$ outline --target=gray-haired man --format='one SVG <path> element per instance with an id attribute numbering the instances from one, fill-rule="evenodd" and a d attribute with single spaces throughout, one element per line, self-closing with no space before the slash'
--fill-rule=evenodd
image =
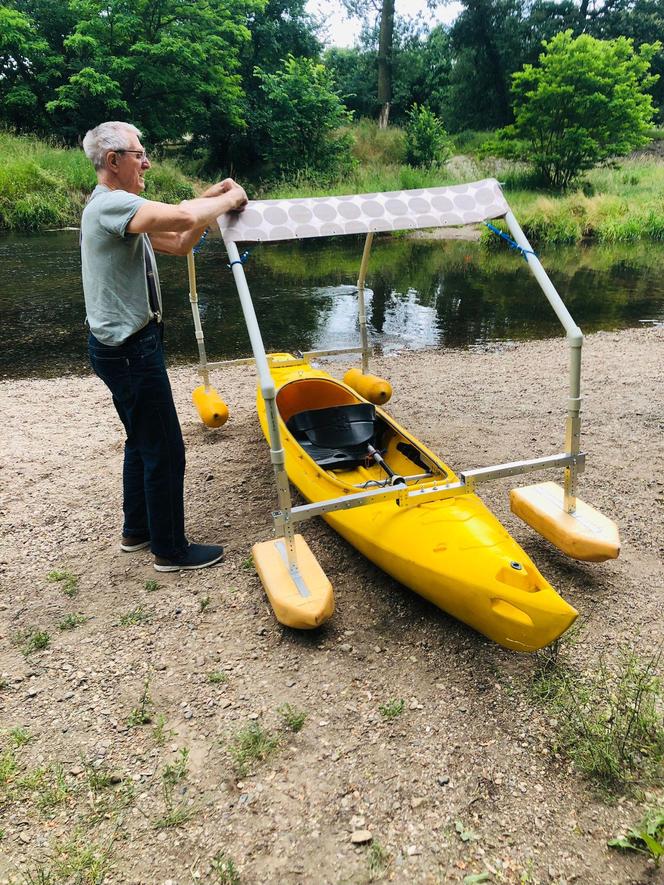
<path id="1" fill-rule="evenodd" d="M 163 357 L 162 304 L 154 251 L 185 256 L 198 241 L 208 225 L 225 212 L 242 210 L 247 201 L 245 191 L 230 178 L 215 184 L 199 198 L 172 205 L 141 198 L 145 186 L 144 175 L 151 167 L 136 127 L 125 122 L 105 122 L 86 133 L 83 149 L 96 168 L 98 182 L 84 211 L 81 223 L 82 277 L 88 323 L 90 327 L 89 352 L 93 369 L 110 389 L 116 409 L 126 431 L 123 476 L 124 522 L 120 549 L 129 552 L 151 546 L 157 571 L 204 568 L 223 559 L 223 547 L 189 543 L 184 532 L 183 484 L 185 464 L 184 444 Z"/>

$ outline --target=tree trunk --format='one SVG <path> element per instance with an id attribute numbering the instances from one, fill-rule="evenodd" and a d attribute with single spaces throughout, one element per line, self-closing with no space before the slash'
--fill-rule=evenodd
<path id="1" fill-rule="evenodd" d="M 392 49 L 394 22 L 395 0 L 383 0 L 380 24 L 378 56 L 378 85 L 377 96 L 380 107 L 379 124 L 380 129 L 387 128 L 389 117 L 390 104 L 392 96 Z"/>

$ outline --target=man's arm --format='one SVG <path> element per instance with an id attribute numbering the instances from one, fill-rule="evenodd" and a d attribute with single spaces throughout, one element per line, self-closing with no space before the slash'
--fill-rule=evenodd
<path id="1" fill-rule="evenodd" d="M 199 240 L 206 226 L 215 221 L 218 216 L 227 212 L 240 210 L 247 204 L 247 198 L 243 189 L 229 178 L 209 188 L 202 197 L 181 202 L 178 206 L 154 201 L 144 201 L 125 229 L 130 233 L 148 233 L 155 250 L 169 254 L 186 255 Z"/>

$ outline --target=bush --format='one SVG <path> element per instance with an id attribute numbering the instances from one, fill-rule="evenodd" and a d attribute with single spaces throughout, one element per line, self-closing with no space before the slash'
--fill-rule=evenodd
<path id="1" fill-rule="evenodd" d="M 408 121 L 406 129 L 406 141 L 407 145 L 406 158 L 407 163 L 417 167 L 425 167 L 444 163 L 453 153 L 453 144 L 446 132 L 442 122 L 434 113 L 424 106 L 414 104 L 408 112 Z"/>
<path id="2" fill-rule="evenodd" d="M 548 187 L 564 189 L 583 172 L 611 157 L 622 156 L 647 143 L 654 111 L 648 90 L 657 78 L 649 73 L 651 59 L 661 44 L 642 44 L 636 52 L 627 37 L 603 42 L 585 34 L 573 39 L 571 31 L 565 31 L 544 43 L 545 51 L 540 55 L 538 67 L 527 65 L 513 76 L 514 124 L 499 131 L 483 150 L 513 159 L 529 159 Z"/>
<path id="3" fill-rule="evenodd" d="M 262 158 L 274 176 L 291 175 L 305 170 L 327 180 L 337 177 L 352 166 L 351 148 L 352 140 L 348 132 L 339 132 L 340 127 L 351 119 L 335 89 L 331 73 L 312 59 L 289 56 L 284 61 L 282 67 L 274 73 L 268 73 L 258 67 L 253 70 L 266 97 L 258 119 L 263 132 L 263 145 Z"/>

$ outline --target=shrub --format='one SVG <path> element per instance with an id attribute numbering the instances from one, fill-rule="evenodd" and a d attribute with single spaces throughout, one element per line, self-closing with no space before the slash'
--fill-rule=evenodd
<path id="1" fill-rule="evenodd" d="M 499 131 L 493 140 L 484 145 L 483 151 L 514 159 L 528 158 L 546 185 L 559 189 L 565 188 L 583 172 L 611 157 L 622 156 L 650 141 L 650 127 L 654 112 L 648 90 L 657 78 L 649 73 L 651 59 L 661 44 L 643 44 L 635 51 L 630 40 L 624 37 L 604 42 L 585 34 L 573 39 L 569 29 L 546 42 L 537 67 L 529 64 L 513 75 L 514 124 Z"/>
<path id="2" fill-rule="evenodd" d="M 281 68 L 272 74 L 257 67 L 253 70 L 266 97 L 260 113 L 260 123 L 264 137 L 263 159 L 269 166 L 273 175 L 290 175 L 305 170 L 330 180 L 351 167 L 351 138 L 348 133 L 339 132 L 339 128 L 351 118 L 335 90 L 331 73 L 321 64 L 307 58 L 296 58 L 290 55 L 284 61 Z"/>
<path id="3" fill-rule="evenodd" d="M 408 112 L 408 121 L 406 129 L 406 162 L 417 167 L 425 167 L 443 163 L 453 154 L 453 144 L 446 132 L 442 122 L 434 113 L 424 106 L 414 104 Z"/>

